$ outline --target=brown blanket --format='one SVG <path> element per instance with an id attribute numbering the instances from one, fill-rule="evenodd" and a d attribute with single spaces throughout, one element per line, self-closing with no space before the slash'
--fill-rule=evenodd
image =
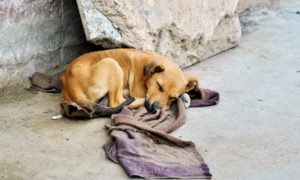
<path id="1" fill-rule="evenodd" d="M 106 126 L 112 137 L 111 141 L 104 145 L 105 152 L 108 158 L 121 165 L 130 177 L 157 178 L 212 178 L 208 167 L 195 147 L 194 143 L 189 141 L 185 141 L 174 137 L 169 134 L 184 124 L 186 120 L 186 111 L 182 99 L 178 98 L 176 102 L 172 104 L 171 108 L 157 110 L 154 114 L 148 113 L 145 107 L 141 107 L 137 109 L 132 109 L 125 107 L 120 113 L 112 115 Z M 67 117 L 74 118 L 93 118 L 97 117 L 94 113 L 93 107 L 89 106 L 80 106 L 75 103 L 70 103 L 62 102 L 61 105 L 62 114 Z M 192 99 L 191 106 L 194 107 L 208 106 L 217 104 L 219 100 L 219 93 L 204 89 L 202 89 L 198 92 L 190 92 L 189 94 Z M 109 104 L 106 96 L 100 101 L 100 105 L 105 107 Z M 40 86 L 34 83 L 34 86 Z M 56 87 L 55 90 L 60 89 Z"/>
<path id="2" fill-rule="evenodd" d="M 184 124 L 186 120 L 185 109 L 181 99 L 179 98 L 176 104 L 173 105 L 172 110 L 159 110 L 154 114 L 149 114 L 144 106 L 136 110 L 129 109 L 128 107 L 123 108 L 121 113 L 113 115 L 106 125 L 107 128 L 113 138 L 112 141 L 104 145 L 105 152 L 108 158 L 122 166 L 130 177 L 157 178 L 212 178 L 208 168 L 208 167 L 195 147 L 194 143 L 189 141 L 185 141 L 174 137 L 168 134 L 175 130 Z"/>

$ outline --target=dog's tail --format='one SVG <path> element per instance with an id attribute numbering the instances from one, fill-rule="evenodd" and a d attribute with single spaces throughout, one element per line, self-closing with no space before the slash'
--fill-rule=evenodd
<path id="1" fill-rule="evenodd" d="M 129 98 L 124 102 L 118 106 L 116 107 L 104 107 L 100 105 L 97 104 L 93 106 L 93 107 L 95 111 L 94 113 L 98 116 L 101 117 L 110 116 L 111 114 L 115 114 L 120 112 L 124 106 L 126 106 L 132 103 L 132 102 L 136 99 L 132 97 L 130 98 Z"/>

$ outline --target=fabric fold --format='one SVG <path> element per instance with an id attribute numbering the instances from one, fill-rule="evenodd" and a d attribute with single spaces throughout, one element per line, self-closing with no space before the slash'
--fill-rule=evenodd
<path id="1" fill-rule="evenodd" d="M 195 147 L 194 143 L 190 141 L 185 141 L 167 134 L 180 127 L 186 121 L 184 105 L 181 99 L 178 99 L 171 109 L 177 112 L 176 116 L 170 113 L 170 110 L 160 110 L 154 114 L 144 114 L 146 108 L 142 107 L 136 110 L 132 110 L 126 106 L 121 113 L 113 115 L 106 125 L 112 137 L 112 140 L 104 145 L 104 149 L 107 157 L 113 161 L 119 163 L 124 169 L 130 177 L 157 178 L 211 178 L 211 174 L 207 165 Z M 162 113 L 169 113 L 162 121 L 159 117 Z"/>

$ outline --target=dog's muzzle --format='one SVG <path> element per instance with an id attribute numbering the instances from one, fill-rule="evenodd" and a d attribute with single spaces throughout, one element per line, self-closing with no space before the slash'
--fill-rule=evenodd
<path id="1" fill-rule="evenodd" d="M 160 109 L 160 105 L 159 107 L 158 103 L 156 103 L 150 104 L 149 100 L 148 99 L 148 95 L 147 95 L 145 100 L 145 104 L 146 108 L 148 111 L 149 112 L 154 112 L 159 109 Z"/>

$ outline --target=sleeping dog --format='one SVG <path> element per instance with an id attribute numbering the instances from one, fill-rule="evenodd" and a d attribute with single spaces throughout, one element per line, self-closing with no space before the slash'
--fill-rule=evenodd
<path id="1" fill-rule="evenodd" d="M 170 60 L 153 52 L 131 49 L 117 49 L 113 50 L 98 51 L 85 54 L 75 59 L 69 66 L 64 74 L 61 78 L 62 92 L 62 100 L 68 102 L 74 102 L 83 105 L 90 105 L 99 110 L 96 105 L 99 99 L 108 94 L 110 111 L 99 113 L 99 115 L 105 115 L 119 112 L 123 106 L 128 105 L 133 108 L 146 105 L 147 109 L 150 111 L 154 109 L 163 108 L 167 107 L 182 94 L 189 91 L 199 89 L 198 81 L 193 75 L 184 75 L 180 69 Z M 126 100 L 124 96 L 133 97 Z"/>

